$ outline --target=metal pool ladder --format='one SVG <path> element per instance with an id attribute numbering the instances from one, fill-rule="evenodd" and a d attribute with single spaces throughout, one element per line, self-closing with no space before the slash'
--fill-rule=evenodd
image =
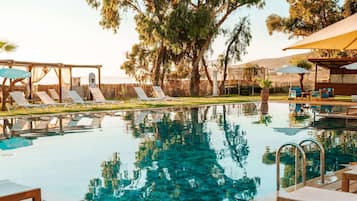
<path id="1" fill-rule="evenodd" d="M 325 180 L 325 174 L 324 176 L 325 168 L 325 151 L 322 145 L 317 140 L 310 138 L 309 139 L 305 139 L 298 143 L 289 142 L 284 144 L 280 146 L 276 152 L 276 173 L 277 191 L 281 190 L 280 189 L 280 158 L 281 152 L 284 147 L 291 146 L 295 147 L 295 185 L 297 182 L 298 171 L 298 167 L 299 151 L 302 155 L 302 161 L 303 159 L 302 168 L 302 182 L 305 187 L 306 183 L 306 154 L 303 148 L 302 149 L 303 144 L 307 142 L 311 142 L 315 144 L 319 147 L 320 153 L 320 165 L 321 183 L 324 184 Z"/>
<path id="2" fill-rule="evenodd" d="M 319 149 L 320 153 L 320 170 L 321 180 L 321 184 L 324 184 L 325 182 L 325 150 L 321 143 L 314 139 L 310 138 L 302 140 L 299 144 L 300 146 L 304 146 L 302 145 L 307 142 L 311 142 L 315 144 Z M 306 170 L 306 167 L 305 168 Z"/>

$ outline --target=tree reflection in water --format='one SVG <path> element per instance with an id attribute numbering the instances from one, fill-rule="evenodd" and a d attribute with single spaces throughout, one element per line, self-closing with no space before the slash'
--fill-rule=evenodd
<path id="1" fill-rule="evenodd" d="M 84 199 L 91 201 L 134 200 L 250 200 L 255 197 L 260 180 L 258 177 L 250 178 L 245 175 L 238 179 L 234 179 L 227 176 L 218 161 L 222 155 L 216 153 L 214 149 L 210 147 L 210 136 L 205 126 L 208 110 L 217 111 L 217 108 L 206 107 L 165 113 L 160 115 L 160 121 L 154 121 L 156 113 L 151 113 L 151 123 L 146 117 L 142 123 L 134 124 L 135 120 L 131 119 L 131 129 L 134 136 L 142 136 L 143 140 L 136 155 L 136 164 L 137 170 L 130 177 L 128 173 L 122 173 L 119 154 L 115 153 L 112 160 L 102 162 L 102 178 L 90 180 L 89 191 Z M 226 149 L 222 150 L 223 154 L 227 152 L 243 171 L 245 171 L 246 159 L 249 153 L 249 148 L 244 132 L 239 130 L 239 125 L 233 125 L 226 119 L 226 106 L 223 106 L 222 115 L 213 114 L 209 117 L 215 116 L 221 119 L 217 121 L 223 130 L 226 143 Z M 131 118 L 136 116 L 130 113 Z M 154 133 L 150 136 L 146 133 Z"/>
<path id="2" fill-rule="evenodd" d="M 325 169 L 327 173 L 336 171 L 342 168 L 341 164 L 347 164 L 352 161 L 357 161 L 357 131 L 328 129 L 322 130 L 314 130 L 313 132 L 314 138 L 318 140 L 323 146 L 325 150 Z M 287 187 L 291 186 L 295 184 L 294 175 L 295 175 L 294 158 L 294 149 L 288 148 L 286 152 L 281 155 L 281 163 L 284 164 L 284 174 L 281 179 L 282 187 Z M 314 178 L 320 176 L 320 169 L 319 152 L 316 146 L 312 145 L 313 146 L 305 146 L 305 150 L 307 154 L 307 178 L 309 179 Z M 275 164 L 275 151 L 271 151 L 268 146 L 263 156 L 263 163 L 268 164 Z M 301 182 L 301 177 L 299 179 Z"/>

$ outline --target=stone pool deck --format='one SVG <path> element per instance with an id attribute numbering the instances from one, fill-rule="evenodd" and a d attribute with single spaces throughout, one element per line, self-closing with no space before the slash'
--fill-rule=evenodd
<path id="1" fill-rule="evenodd" d="M 336 177 L 336 181 L 332 182 L 326 182 L 328 183 L 323 184 L 319 184 L 320 177 L 315 178 L 307 181 L 306 186 L 309 186 L 323 189 L 328 190 L 337 191 L 341 191 L 342 185 L 342 181 L 341 183 L 342 177 L 342 173 L 350 169 L 345 168 L 338 171 L 334 172 L 334 177 Z M 255 201 L 273 201 L 277 200 L 275 193 L 270 195 L 269 195 L 255 199 Z M 356 194 L 357 194 L 357 181 L 351 181 L 350 184 L 350 192 Z M 304 185 L 300 184 L 295 187 L 296 186 L 292 186 L 284 190 L 288 191 L 286 192 L 291 192 L 299 188 L 304 187 L 302 186 Z M 327 181 L 328 181 L 329 177 L 326 175 L 325 177 Z"/>
<path id="2" fill-rule="evenodd" d="M 302 104 L 319 105 L 330 105 L 347 106 L 357 106 L 357 102 L 345 101 L 331 99 L 325 100 L 312 100 L 302 99 L 299 99 L 295 100 L 274 100 L 270 102 L 287 103 L 295 103 Z"/>

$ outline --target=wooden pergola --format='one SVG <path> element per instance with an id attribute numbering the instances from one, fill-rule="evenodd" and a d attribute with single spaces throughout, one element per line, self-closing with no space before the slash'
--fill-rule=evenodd
<path id="1" fill-rule="evenodd" d="M 8 60 L 0 60 L 0 65 L 7 66 L 10 68 L 17 67 L 25 67 L 30 72 L 32 72 L 32 68 L 33 69 L 37 67 L 58 68 L 58 81 L 59 79 L 58 88 L 60 98 L 59 102 L 62 102 L 62 85 L 63 87 L 62 78 L 62 69 L 69 69 L 70 75 L 70 89 L 72 89 L 72 69 L 77 68 L 93 68 L 97 69 L 98 73 L 98 85 L 100 89 L 101 87 L 101 71 L 102 65 L 76 65 L 72 64 L 54 63 L 33 62 L 22 61 Z M 29 81 L 30 97 L 31 99 L 33 94 L 32 91 L 32 79 L 30 76 Z"/>
<path id="2" fill-rule="evenodd" d="M 323 88 L 333 88 L 336 95 L 349 95 L 356 94 L 357 92 L 357 70 L 350 70 L 343 68 L 341 68 L 342 66 L 357 62 L 357 57 L 355 58 L 313 58 L 307 59 L 311 62 L 315 64 L 315 90 Z M 330 73 L 330 78 L 328 82 L 317 82 L 318 74 L 318 67 L 326 68 L 329 69 Z M 343 75 L 351 75 L 356 76 L 356 78 L 353 82 L 349 81 L 350 82 L 344 82 L 342 78 L 343 78 Z M 337 82 L 333 80 L 331 80 L 331 77 L 337 75 L 341 76 L 341 81 Z"/>

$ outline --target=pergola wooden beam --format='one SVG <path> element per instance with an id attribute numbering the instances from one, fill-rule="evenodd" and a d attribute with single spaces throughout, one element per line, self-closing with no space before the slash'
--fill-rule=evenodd
<path id="1" fill-rule="evenodd" d="M 100 89 L 101 87 L 101 71 L 102 65 L 87 65 L 69 64 L 57 63 L 37 62 L 20 61 L 12 60 L 0 60 L 0 65 L 7 66 L 10 68 L 15 67 L 25 67 L 27 68 L 29 72 L 31 72 L 33 68 L 40 67 L 55 68 L 59 69 L 59 76 L 58 74 L 59 82 L 59 94 L 60 98 L 59 102 L 62 102 L 62 84 L 63 86 L 62 79 L 62 69 L 65 68 L 69 68 L 70 72 L 70 87 L 72 90 L 72 69 L 75 68 L 94 68 L 98 70 L 98 85 Z M 30 98 L 32 98 L 32 80 L 30 76 L 30 84 L 29 82 L 30 88 Z"/>
<path id="2" fill-rule="evenodd" d="M 315 79 L 314 81 L 315 85 L 314 87 L 316 91 L 318 87 L 317 88 L 318 81 L 317 83 L 318 75 L 318 67 L 320 67 L 325 68 L 330 70 L 330 74 L 331 76 L 331 71 L 335 71 L 340 69 L 342 66 L 357 62 L 357 57 L 353 57 L 355 58 L 309 58 L 308 60 L 313 63 L 315 64 Z M 356 73 L 352 70 L 348 70 L 342 69 L 341 70 L 350 72 L 355 74 Z"/>
<path id="3" fill-rule="evenodd" d="M 0 60 L 0 65 L 4 65 L 8 66 L 9 64 L 13 66 L 14 67 L 27 67 L 30 65 L 34 67 L 43 67 L 54 68 L 58 68 L 60 65 L 61 67 L 62 68 L 102 68 L 102 65 L 84 65 L 72 64 L 54 63 L 32 62 L 24 61 L 6 60 Z"/>

